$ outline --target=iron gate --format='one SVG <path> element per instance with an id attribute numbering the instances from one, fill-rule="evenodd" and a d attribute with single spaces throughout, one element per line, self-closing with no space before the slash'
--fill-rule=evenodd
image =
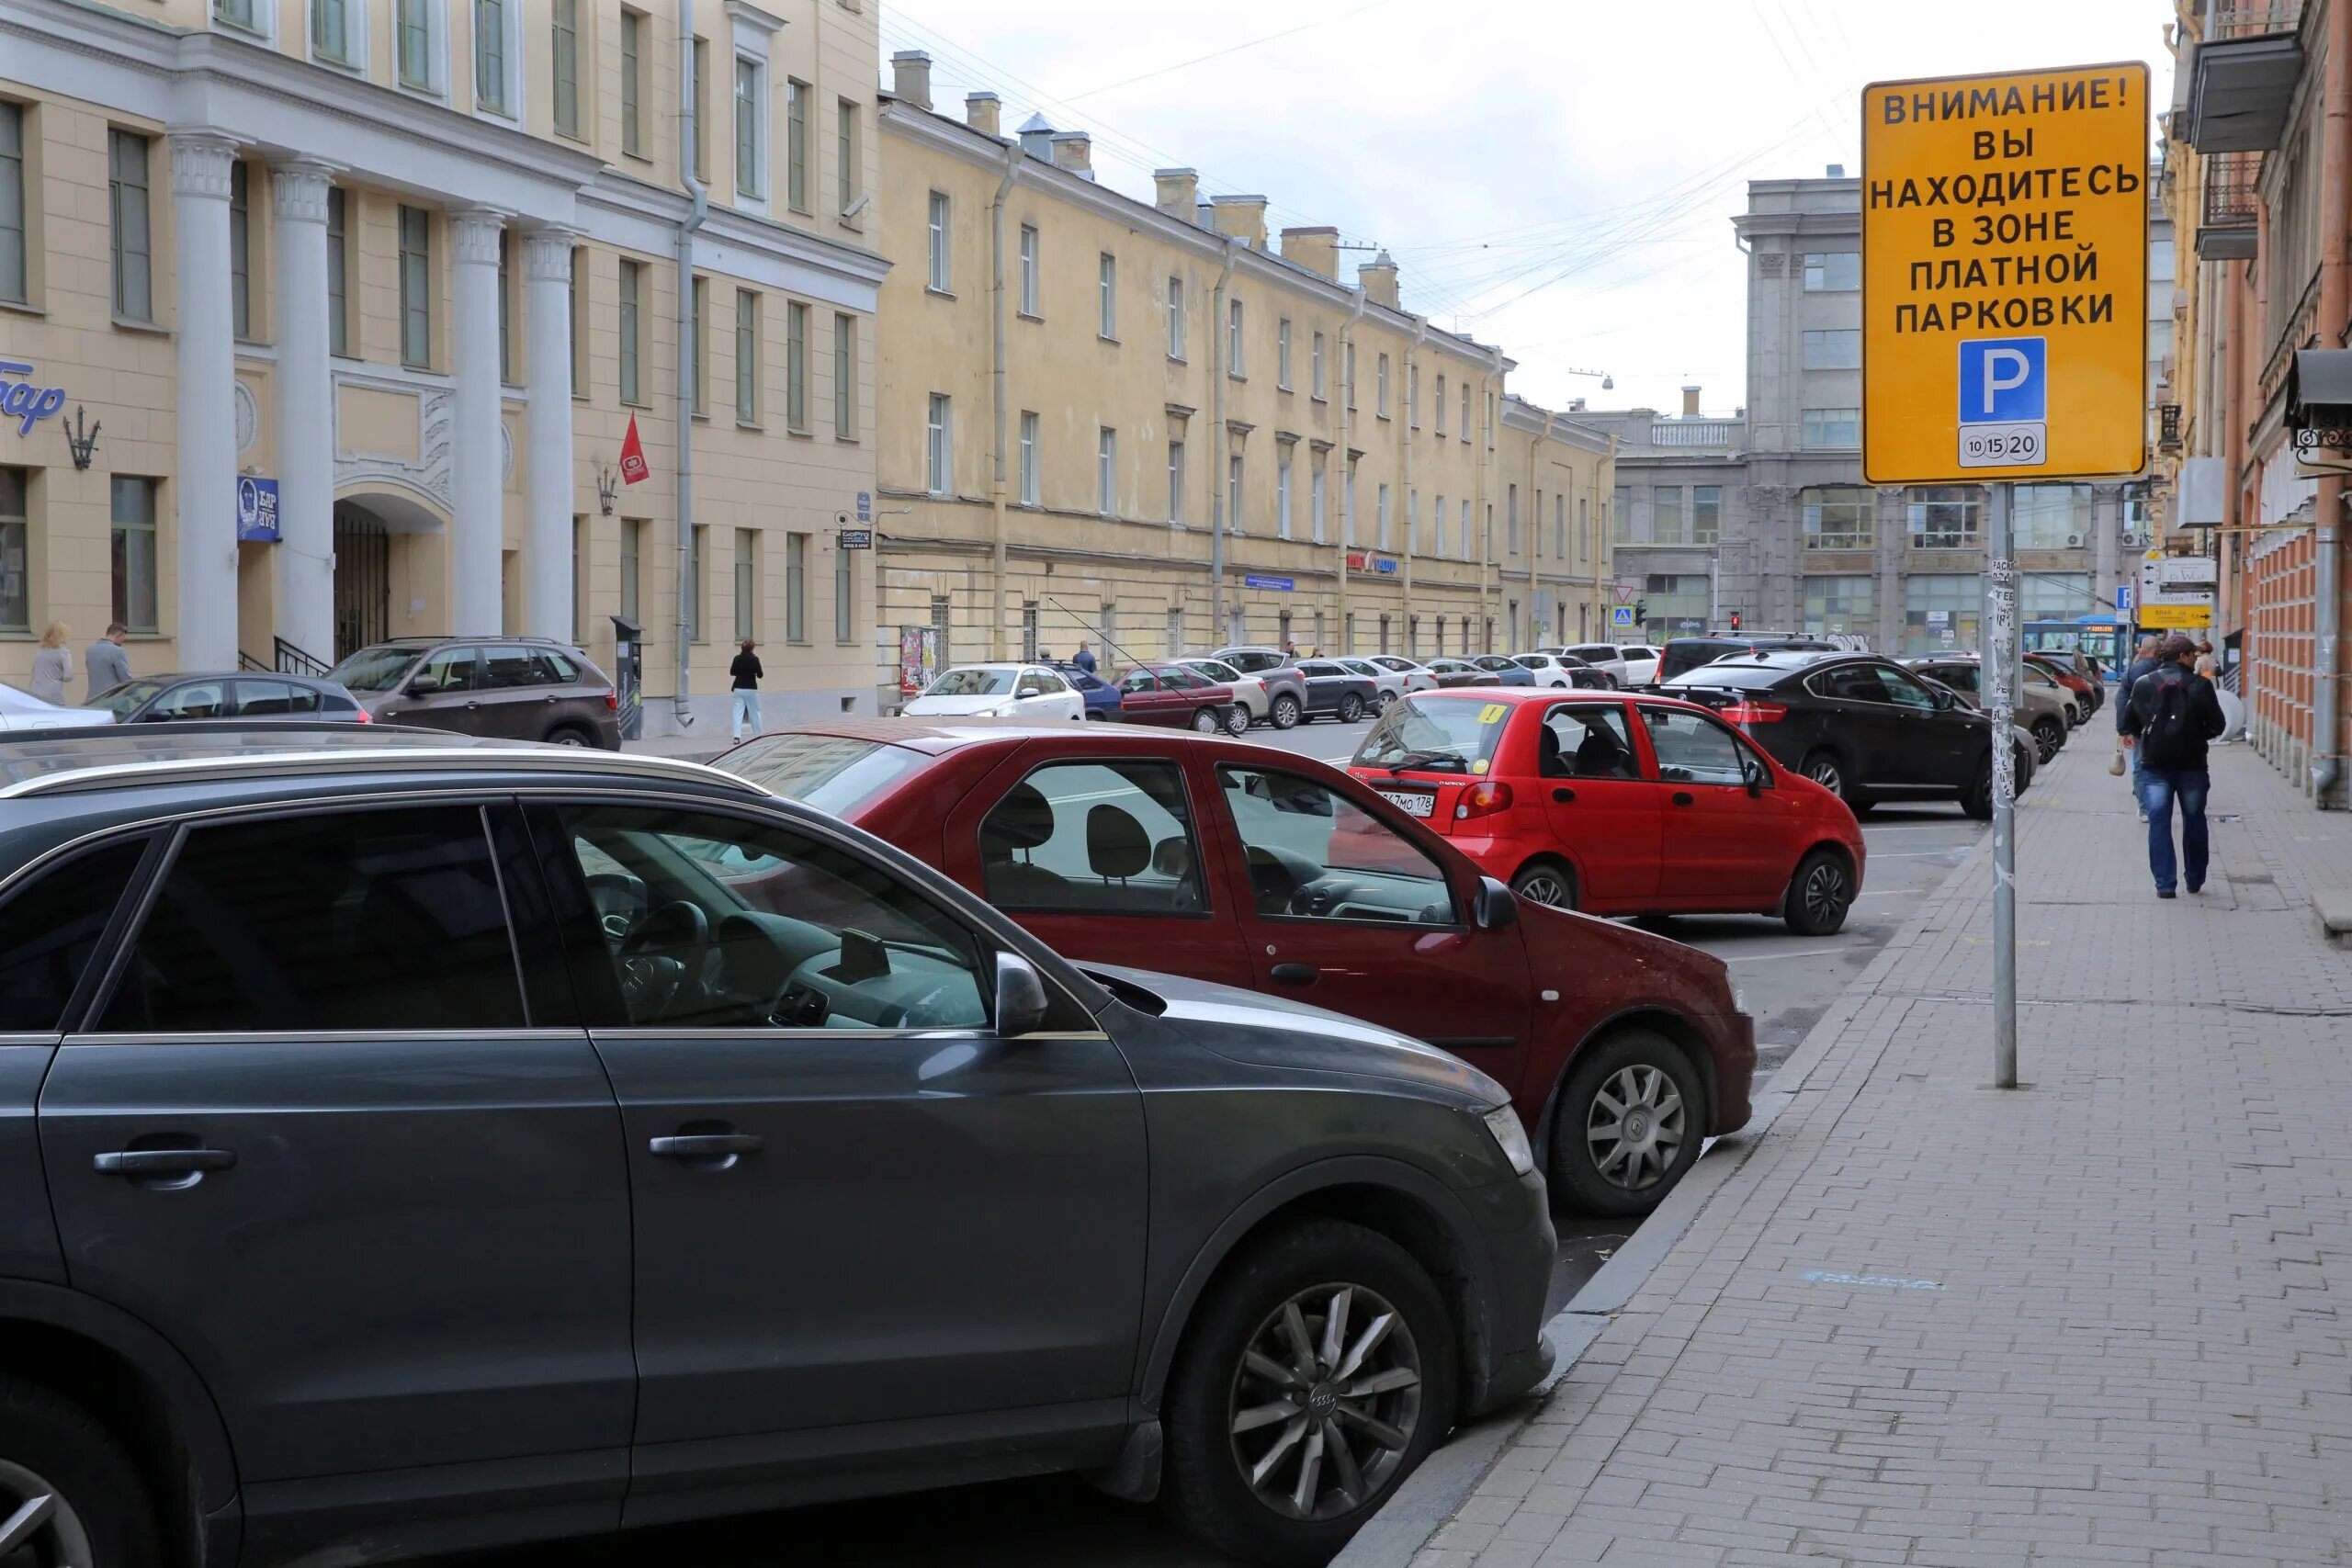
<path id="1" fill-rule="evenodd" d="M 341 502 L 334 510 L 334 659 L 337 662 L 357 649 L 390 638 L 390 536 L 382 523 L 359 508 Z"/>

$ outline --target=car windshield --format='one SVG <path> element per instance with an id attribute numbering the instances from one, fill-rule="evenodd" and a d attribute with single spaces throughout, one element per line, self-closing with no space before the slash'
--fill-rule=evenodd
<path id="1" fill-rule="evenodd" d="M 1510 710 L 1510 704 L 1421 693 L 1395 703 L 1374 726 L 1354 759 L 1354 766 L 1482 773 L 1488 770 Z"/>
<path id="2" fill-rule="evenodd" d="M 151 679 L 135 680 L 114 687 L 89 699 L 82 706 L 107 710 L 119 719 L 128 717 L 166 688 L 171 682 Z"/>
<path id="3" fill-rule="evenodd" d="M 721 758 L 718 766 L 778 795 L 797 800 L 832 815 L 846 817 L 926 765 L 924 754 L 904 747 L 851 738 L 786 733 L 757 739 Z"/>
<path id="4" fill-rule="evenodd" d="M 356 693 L 382 693 L 393 690 L 424 649 L 418 646 L 386 645 L 362 649 L 345 659 L 331 671 L 327 678 Z"/>
<path id="5" fill-rule="evenodd" d="M 923 694 L 927 696 L 959 697 L 1007 694 L 1012 693 L 1015 674 L 1007 669 L 968 668 L 949 671 L 935 680 Z"/>
<path id="6" fill-rule="evenodd" d="M 1527 655 L 1516 656 L 1512 661 L 1526 669 L 1534 670 L 1549 668 L 1551 661 L 1547 655 Z"/>
<path id="7" fill-rule="evenodd" d="M 1188 667 L 1216 682 L 1229 682 L 1240 678 L 1238 671 L 1219 661 L 1204 660 L 1190 661 Z"/>

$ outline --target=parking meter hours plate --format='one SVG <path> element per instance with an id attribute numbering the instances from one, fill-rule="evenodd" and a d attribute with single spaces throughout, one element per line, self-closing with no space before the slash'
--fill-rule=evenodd
<path id="1" fill-rule="evenodd" d="M 2136 474 L 2145 466 L 2149 111 L 2147 67 L 2131 63 L 1874 84 L 1864 90 L 1862 146 L 1863 469 L 1871 483 L 1900 484 Z"/>

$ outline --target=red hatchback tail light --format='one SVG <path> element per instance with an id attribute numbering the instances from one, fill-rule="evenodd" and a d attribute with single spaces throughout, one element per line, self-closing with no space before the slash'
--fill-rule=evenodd
<path id="1" fill-rule="evenodd" d="M 1785 705 L 1759 701 L 1747 701 L 1729 705 L 1720 711 L 1720 716 L 1728 722 L 1741 727 L 1781 721 L 1789 711 Z"/>
<path id="2" fill-rule="evenodd" d="M 1458 798 L 1453 814 L 1456 821 L 1490 815 L 1508 810 L 1513 803 L 1513 793 L 1509 784 L 1500 781 L 1487 780 L 1475 784 Z"/>

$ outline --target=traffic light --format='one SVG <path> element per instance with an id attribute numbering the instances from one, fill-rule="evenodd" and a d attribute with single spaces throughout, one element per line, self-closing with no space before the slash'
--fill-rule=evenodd
<path id="1" fill-rule="evenodd" d="M 1730 629 L 1736 632 L 1742 628 L 1742 616 L 1739 612 L 1735 611 L 1730 614 L 1729 622 Z"/>
<path id="2" fill-rule="evenodd" d="M 1648 618 L 1645 601 L 1638 601 L 1635 606 L 1635 618 L 1637 623 L 1645 624 Z"/>

